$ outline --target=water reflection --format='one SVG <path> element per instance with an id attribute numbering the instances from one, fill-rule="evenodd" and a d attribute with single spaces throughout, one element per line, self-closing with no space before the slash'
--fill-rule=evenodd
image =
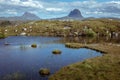
<path id="1" fill-rule="evenodd" d="M 18 78 L 20 78 L 20 80 L 44 80 L 48 80 L 48 75 L 47 77 L 43 77 L 39 75 L 38 71 L 42 68 L 46 68 L 50 69 L 52 75 L 54 73 L 62 67 L 70 64 L 84 60 L 88 58 L 99 56 L 101 56 L 103 55 L 99 52 L 98 52 L 88 49 L 83 48 L 79 49 L 74 49 L 66 48 L 64 44 L 58 42 L 62 39 L 61 38 L 49 37 L 35 37 L 31 36 L 27 37 L 17 36 L 13 36 L 5 39 L 0 40 L 0 76 L 0 80 L 8 79 L 13 80 L 19 80 Z M 56 49 L 58 49 L 62 51 L 63 52 L 59 55 L 56 55 L 52 54 L 52 51 Z M 33 48 L 32 49 L 31 44 L 36 43 L 38 47 L 37 48 Z M 4 45 L 4 41 L 6 41 L 10 43 L 8 46 Z M 24 79 L 21 79 L 22 76 Z M 23 77 L 24 74 L 25 77 Z M 77 37 L 76 39 L 78 39 Z M 80 41 L 80 38 L 79 39 Z M 17 73 L 18 72 L 20 73 Z M 21 74 L 22 72 L 22 75 Z"/>
<path id="2" fill-rule="evenodd" d="M 8 74 L 7 73 L 4 77 L 3 75 L 3 80 L 25 80 L 25 75 L 21 73 L 17 72 L 14 73 Z"/>
<path id="3" fill-rule="evenodd" d="M 107 37 L 68 37 L 66 38 L 62 38 L 62 40 L 60 41 L 65 42 L 72 42 L 85 43 L 83 44 L 90 43 L 101 43 L 105 42 L 112 43 L 120 43 L 120 37 L 111 37 L 113 38 Z"/>

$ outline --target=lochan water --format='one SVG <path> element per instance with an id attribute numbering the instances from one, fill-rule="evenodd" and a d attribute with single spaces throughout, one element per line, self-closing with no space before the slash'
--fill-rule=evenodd
<path id="1" fill-rule="evenodd" d="M 31 36 L 12 36 L 5 39 L 0 39 L 0 80 L 36 80 L 48 80 L 48 77 L 50 76 L 44 76 L 44 77 L 39 75 L 38 71 L 42 68 L 46 68 L 50 69 L 51 73 L 52 74 L 59 70 L 61 68 L 67 65 L 85 60 L 86 59 L 98 56 L 102 56 L 103 55 L 99 52 L 94 51 L 89 49 L 84 48 L 78 49 L 74 49 L 66 48 L 64 44 L 59 42 L 59 40 L 62 38 L 49 37 Z M 54 49 L 58 49 L 62 51 L 62 54 L 58 55 L 51 54 Z M 37 48 L 32 48 L 30 45 L 32 44 L 35 43 L 38 45 Z M 10 43 L 10 45 L 4 45 L 4 43 Z"/>

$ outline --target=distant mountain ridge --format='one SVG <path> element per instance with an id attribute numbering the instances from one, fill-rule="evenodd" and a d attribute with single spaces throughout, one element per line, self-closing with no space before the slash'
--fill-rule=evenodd
<path id="1" fill-rule="evenodd" d="M 73 9 L 72 12 L 71 10 L 67 16 L 60 17 L 58 18 L 44 19 L 47 20 L 84 20 L 97 19 L 94 17 L 85 17 L 87 18 L 83 17 L 83 16 L 80 10 L 78 9 Z M 41 18 L 40 18 L 34 14 L 29 12 L 25 12 L 24 14 L 20 16 L 8 17 L 0 17 L 0 20 L 4 20 L 15 21 L 20 21 L 18 20 L 23 21 L 36 20 L 41 20 Z M 108 17 L 101 17 L 101 18 L 105 19 L 103 18 L 109 19 L 120 20 L 120 18 Z M 42 20 L 44 20 L 43 18 Z"/>
<path id="2" fill-rule="evenodd" d="M 10 17 L 0 17 L 0 20 L 8 20 L 12 21 L 19 20 L 23 21 L 30 20 L 40 20 L 40 18 L 34 14 L 27 12 L 25 12 L 22 16 L 18 16 Z"/>
<path id="3" fill-rule="evenodd" d="M 26 12 L 20 17 L 22 17 L 28 20 L 39 20 L 40 18 L 34 14 L 27 12 Z"/>
<path id="4" fill-rule="evenodd" d="M 80 10 L 79 9 L 75 9 L 71 11 L 70 12 L 67 16 L 66 16 L 58 18 L 54 18 L 57 20 L 81 20 L 85 18 L 83 17 Z"/>

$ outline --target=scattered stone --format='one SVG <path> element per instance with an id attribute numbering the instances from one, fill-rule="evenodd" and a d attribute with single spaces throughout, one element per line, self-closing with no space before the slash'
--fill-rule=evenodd
<path id="1" fill-rule="evenodd" d="M 23 32 L 19 34 L 22 36 L 25 36 L 26 34 L 27 33 Z"/>

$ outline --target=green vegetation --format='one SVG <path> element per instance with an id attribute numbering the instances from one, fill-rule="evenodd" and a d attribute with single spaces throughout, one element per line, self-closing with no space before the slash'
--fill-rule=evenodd
<path id="1" fill-rule="evenodd" d="M 3 38 L 5 38 L 5 35 L 1 33 L 0 34 L 0 39 Z"/>
<path id="2" fill-rule="evenodd" d="M 120 50 L 120 46 L 119 46 L 116 44 L 87 44 L 86 46 L 90 47 L 90 48 L 106 52 L 108 54 L 104 54 L 103 56 L 90 59 L 88 59 L 82 62 L 77 62 L 79 63 L 72 64 L 68 66 L 64 67 L 57 72 L 53 75 L 49 77 L 49 80 L 119 80 L 120 76 L 119 78 L 120 72 L 120 53 L 119 55 Z M 72 44 L 77 44 L 78 47 L 78 44 L 81 45 L 81 44 L 73 43 Z M 70 46 L 71 43 L 69 43 Z"/>
<path id="3" fill-rule="evenodd" d="M 37 46 L 37 44 L 32 44 L 31 47 L 36 48 Z"/>
<path id="4" fill-rule="evenodd" d="M 96 36 L 96 32 L 95 32 L 91 29 L 86 29 L 85 32 L 88 37 L 92 37 Z"/>
<path id="5" fill-rule="evenodd" d="M 52 53 L 55 54 L 61 54 L 61 51 L 56 49 L 57 50 L 53 50 Z"/>
<path id="6" fill-rule="evenodd" d="M 89 46 L 89 44 L 80 44 L 80 43 L 67 43 L 65 44 L 65 47 L 67 47 L 67 48 L 76 48 L 76 49 L 79 49 L 79 48 L 87 48 L 87 49 L 91 49 L 106 54 L 107 52 L 106 51 L 102 49 L 101 51 L 99 48 L 95 48 L 95 47 Z M 95 45 L 93 44 L 93 46 Z M 92 45 L 92 44 L 91 44 Z"/>
<path id="7" fill-rule="evenodd" d="M 114 33 L 112 32 L 119 33 L 120 29 L 120 24 L 119 20 L 115 20 L 103 19 L 93 19 L 93 20 L 77 21 L 66 21 L 50 20 L 46 20 L 34 21 L 23 23 L 19 25 L 15 26 L 3 27 L 1 28 L 5 28 L 3 29 L 8 31 L 4 31 L 5 35 L 9 35 L 7 36 L 14 35 L 20 35 L 22 33 L 26 33 L 26 35 L 33 35 L 50 36 L 58 36 L 62 37 L 75 36 L 75 37 L 80 36 L 88 36 L 92 37 L 97 36 L 109 36 L 109 34 L 113 35 L 115 35 L 111 33 Z"/>
<path id="8" fill-rule="evenodd" d="M 70 48 L 76 48 L 76 49 L 80 48 L 85 47 L 83 44 L 71 43 L 67 43 L 66 42 L 65 47 Z"/>
<path id="9" fill-rule="evenodd" d="M 49 75 L 50 74 L 50 70 L 45 68 L 41 69 L 39 71 L 40 76 L 41 75 Z"/>

